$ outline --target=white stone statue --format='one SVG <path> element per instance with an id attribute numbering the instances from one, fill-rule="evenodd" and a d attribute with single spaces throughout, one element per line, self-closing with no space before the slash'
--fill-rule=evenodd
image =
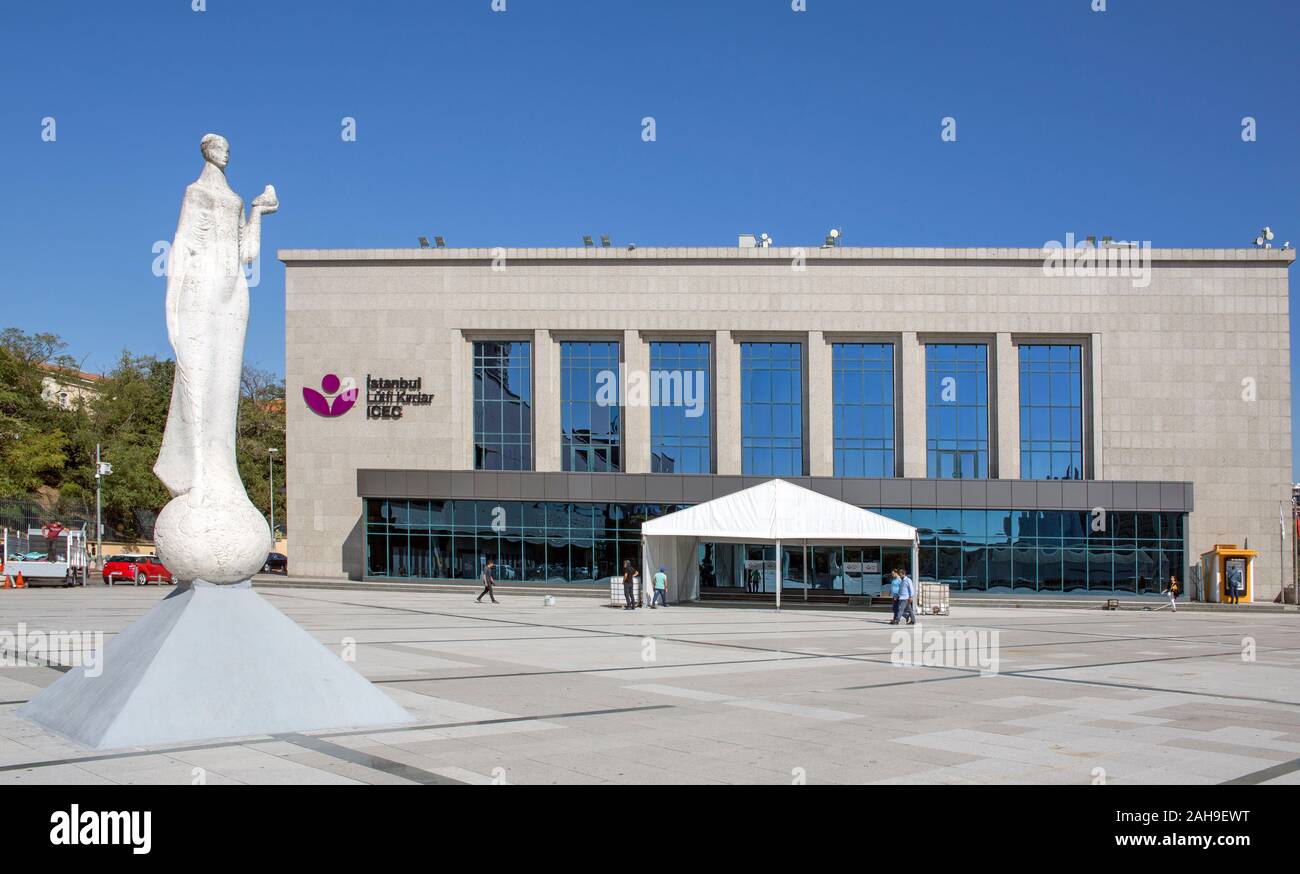
<path id="1" fill-rule="evenodd" d="M 157 551 L 180 584 L 146 614 L 110 639 L 96 661 L 103 674 L 88 674 L 84 666 L 74 667 L 22 705 L 17 713 L 41 727 L 89 747 L 101 749 L 412 722 L 410 714 L 256 592 L 250 584 L 272 546 L 267 522 L 247 498 L 235 462 L 235 429 L 249 293 L 241 266 L 258 257 L 261 217 L 279 206 L 270 185 L 253 203 L 249 219 L 223 176 L 230 149 L 225 139 L 209 133 L 200 144 L 206 164 L 198 180 L 187 187 L 169 263 L 166 308 L 168 329 L 177 364 L 165 439 L 154 470 L 174 496 L 155 522 Z"/>
<path id="2" fill-rule="evenodd" d="M 225 175 L 230 149 L 224 137 L 208 133 L 199 144 L 205 163 L 198 179 L 187 187 L 167 269 L 166 321 L 176 364 L 171 404 L 161 451 L 153 469 L 173 496 L 156 520 L 155 539 L 159 554 L 177 579 L 223 584 L 245 581 L 260 569 L 274 544 L 266 520 L 248 499 L 236 465 L 236 426 L 243 353 L 249 310 L 249 290 L 242 268 L 259 257 L 261 216 L 279 208 L 275 193 L 270 184 L 253 202 L 246 222 L 241 199 L 231 190 Z"/>

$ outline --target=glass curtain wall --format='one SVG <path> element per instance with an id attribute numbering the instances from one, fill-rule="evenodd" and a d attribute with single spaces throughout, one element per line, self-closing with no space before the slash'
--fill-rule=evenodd
<path id="1" fill-rule="evenodd" d="M 475 341 L 473 345 L 473 403 L 475 468 L 482 470 L 531 470 L 533 466 L 533 444 L 531 343 L 524 341 Z"/>
<path id="2" fill-rule="evenodd" d="M 894 351 L 891 343 L 835 343 L 832 349 L 833 369 L 834 475 L 844 477 L 893 477 L 895 468 Z"/>
<path id="3" fill-rule="evenodd" d="M 617 341 L 561 342 L 561 437 L 562 471 L 617 472 L 622 470 L 622 439 L 620 345 Z"/>
<path id="4" fill-rule="evenodd" d="M 805 474 L 803 461 L 802 348 L 801 343 L 769 343 L 747 342 L 741 344 L 742 471 L 745 475 L 766 476 L 799 476 Z"/>
<path id="5" fill-rule="evenodd" d="M 711 344 L 705 342 L 650 342 L 651 410 L 651 471 L 655 473 L 679 473 L 706 474 L 712 472 L 711 421 L 709 402 Z"/>
<path id="6" fill-rule="evenodd" d="M 916 527 L 920 535 L 920 575 L 922 580 L 946 582 L 956 589 L 1063 593 L 1082 590 L 1157 594 L 1173 572 L 1185 578 L 1184 533 L 1186 513 L 1112 512 L 1103 516 L 1086 511 L 1029 511 L 885 508 L 878 512 Z"/>
<path id="7" fill-rule="evenodd" d="M 624 557 L 640 562 L 640 527 L 645 520 L 678 510 L 680 505 L 503 501 L 366 499 L 366 576 L 477 580 L 488 557 L 498 561 L 497 579 L 514 582 L 587 582 L 601 585 L 618 572 Z M 1184 534 L 1186 513 L 1113 512 L 1102 518 L 1086 511 L 1035 511 L 869 508 L 919 528 L 920 580 L 946 582 L 958 590 L 1063 593 L 1077 591 L 1158 594 L 1172 573 L 1185 576 Z M 889 570 L 911 564 L 908 549 L 855 546 L 809 546 L 806 568 L 801 546 L 787 545 L 781 561 L 785 587 L 849 595 L 877 596 Z M 700 548 L 701 587 L 774 593 L 777 560 L 773 544 L 703 544 Z"/>
<path id="8" fill-rule="evenodd" d="M 1083 392 L 1082 349 L 1081 345 L 1051 344 L 1047 345 L 1020 345 L 1019 350 L 1020 390 L 1020 474 L 1022 479 L 1083 479 Z"/>
<path id="9" fill-rule="evenodd" d="M 925 348 L 927 423 L 926 439 L 928 477 L 974 479 L 989 478 L 988 362 L 987 344 L 927 344 Z"/>

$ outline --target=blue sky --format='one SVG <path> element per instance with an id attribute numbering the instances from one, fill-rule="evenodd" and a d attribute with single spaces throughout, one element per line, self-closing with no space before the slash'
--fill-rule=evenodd
<path id="1" fill-rule="evenodd" d="M 135 0 L 129 3 L 45 1 L 0 7 L 0 203 L 0 246 L 10 271 L 0 290 L 0 324 L 60 333 L 90 370 L 108 368 L 121 350 L 169 355 L 161 304 L 165 281 L 152 275 L 155 242 L 173 237 L 181 192 L 201 167 L 196 143 L 208 130 L 225 134 L 232 143 L 231 183 L 247 202 L 268 182 L 277 187 L 282 210 L 265 221 L 261 283 L 254 291 L 246 361 L 283 372 L 283 267 L 272 256 L 278 247 L 407 247 L 420 235 L 443 234 L 452 246 L 577 245 L 583 232 L 646 245 L 733 245 L 738 231 L 767 231 L 782 245 L 815 244 L 834 225 L 850 245 L 1038 245 L 1072 231 L 1152 241 L 1155 246 L 1244 246 L 1265 223 L 1283 239 L 1300 240 L 1300 4 L 1283 0 L 1109 0 L 1100 14 L 1085 0 L 954 0 L 919 3 L 812 0 L 797 14 L 788 0 L 506 0 L 506 12 L 492 12 L 491 1 L 206 0 L 207 12 L 191 12 L 190 0 Z M 956 118 L 958 142 L 940 142 L 940 119 Z M 1257 118 L 1258 141 L 1242 142 L 1241 119 Z M 657 142 L 640 139 L 644 116 L 656 118 Z M 343 117 L 356 118 L 356 142 L 339 137 Z M 44 117 L 56 118 L 57 141 L 40 139 Z"/>

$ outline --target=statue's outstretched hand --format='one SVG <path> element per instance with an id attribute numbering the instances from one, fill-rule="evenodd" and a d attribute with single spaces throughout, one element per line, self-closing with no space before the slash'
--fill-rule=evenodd
<path id="1" fill-rule="evenodd" d="M 262 194 L 255 198 L 252 202 L 252 206 L 258 208 L 262 214 L 271 214 L 276 212 L 279 206 L 277 197 L 273 186 L 267 185 Z"/>

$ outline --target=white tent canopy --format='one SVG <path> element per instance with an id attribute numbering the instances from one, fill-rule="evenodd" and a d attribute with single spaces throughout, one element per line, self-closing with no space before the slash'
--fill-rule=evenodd
<path id="1" fill-rule="evenodd" d="M 644 573 L 651 574 L 662 565 L 668 574 L 669 600 L 693 600 L 699 597 L 698 547 L 701 542 L 776 544 L 779 550 L 782 544 L 907 546 L 912 552 L 912 579 L 916 579 L 916 528 L 780 479 L 775 479 L 644 523 L 642 527 Z M 778 558 L 777 607 L 780 603 L 780 562 Z"/>

